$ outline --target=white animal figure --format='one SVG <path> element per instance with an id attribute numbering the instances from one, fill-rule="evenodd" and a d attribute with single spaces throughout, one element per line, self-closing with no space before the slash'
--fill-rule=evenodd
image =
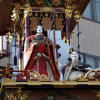
<path id="1" fill-rule="evenodd" d="M 59 63 L 63 65 L 64 67 L 68 62 L 68 58 L 70 57 L 70 53 L 69 55 L 68 51 L 70 48 L 71 47 L 62 40 L 60 40 L 55 43 L 60 46 L 60 47 L 57 52 L 61 55 L 58 59 Z"/>
<path id="2" fill-rule="evenodd" d="M 63 75 L 62 70 L 64 66 L 68 63 L 68 59 L 70 55 L 68 52 L 68 51 L 70 48 L 70 46 L 69 45 L 65 43 L 66 42 L 62 40 L 61 37 L 61 31 L 59 30 L 55 30 L 55 35 L 56 45 L 59 45 L 60 48 L 57 50 L 57 53 L 60 54 L 60 57 L 57 58 L 56 53 L 56 49 L 55 52 L 55 58 L 58 63 L 59 61 L 58 68 L 58 69 L 60 73 L 60 81 L 63 81 Z M 53 35 L 54 37 L 53 33 L 54 35 L 53 30 L 48 30 L 48 35 L 49 39 L 53 41 L 54 39 L 54 38 Z"/>
<path id="3" fill-rule="evenodd" d="M 60 46 L 60 47 L 57 52 L 59 52 L 57 53 L 61 55 L 58 59 L 59 64 L 58 67 L 60 74 L 61 78 L 60 76 L 60 81 L 63 81 L 63 76 L 62 71 L 63 67 L 67 65 L 68 61 L 69 56 L 70 58 L 70 53 L 69 55 L 68 51 L 70 48 L 71 47 L 62 40 L 60 40 L 55 43 Z"/>
<path id="4" fill-rule="evenodd" d="M 64 80 L 67 81 L 76 81 L 85 75 L 84 74 L 84 73 L 80 71 L 73 71 L 72 67 L 73 68 L 74 67 L 78 67 L 78 56 L 77 52 L 72 52 L 71 55 L 72 62 L 70 66 L 71 67 L 66 68 L 64 76 Z"/>
<path id="5" fill-rule="evenodd" d="M 80 71 L 72 71 L 69 77 L 69 81 L 76 81 L 84 76 L 84 73 Z"/>

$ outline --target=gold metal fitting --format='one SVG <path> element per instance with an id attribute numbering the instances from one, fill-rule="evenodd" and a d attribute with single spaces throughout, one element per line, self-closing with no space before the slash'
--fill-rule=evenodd
<path id="1" fill-rule="evenodd" d="M 17 21 L 19 19 L 19 15 L 18 11 L 14 8 L 12 12 L 13 14 L 11 16 L 12 21 L 16 21 L 15 20 Z"/>
<path id="2" fill-rule="evenodd" d="M 74 18 L 76 22 L 79 22 L 81 17 L 80 12 L 79 10 L 75 10 L 74 14 Z"/>
<path id="3" fill-rule="evenodd" d="M 65 10 L 65 14 L 66 18 L 71 18 L 73 10 L 71 5 L 68 5 Z"/>
<path id="4" fill-rule="evenodd" d="M 39 81 L 40 77 L 40 74 L 36 71 L 34 71 L 30 73 L 32 79 L 38 79 Z"/>
<path id="5" fill-rule="evenodd" d="M 48 81 L 48 79 L 47 75 L 43 74 L 41 75 L 40 76 L 40 81 Z"/>
<path id="6" fill-rule="evenodd" d="M 33 12 L 31 7 L 28 7 L 24 9 L 24 17 L 32 16 L 32 12 Z"/>

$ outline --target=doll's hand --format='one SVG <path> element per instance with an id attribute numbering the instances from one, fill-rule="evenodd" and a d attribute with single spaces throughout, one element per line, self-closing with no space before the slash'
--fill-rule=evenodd
<path id="1" fill-rule="evenodd" d="M 39 43 L 36 42 L 32 44 L 32 46 L 39 47 Z"/>

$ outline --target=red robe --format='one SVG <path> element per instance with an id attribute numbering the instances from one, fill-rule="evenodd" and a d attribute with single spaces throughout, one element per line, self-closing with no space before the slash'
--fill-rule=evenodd
<path id="1" fill-rule="evenodd" d="M 37 59 L 35 59 L 37 53 L 42 53 L 46 55 L 46 56 L 50 58 L 48 59 L 44 57 L 40 57 L 38 60 L 39 64 L 38 62 L 39 66 L 39 72 L 41 76 L 43 74 L 48 75 L 46 64 L 46 61 L 48 61 L 50 65 L 52 71 L 54 75 L 55 80 L 59 80 L 60 76 L 59 72 L 56 65 L 54 56 L 52 43 L 46 44 L 45 42 L 41 43 L 43 42 L 39 42 L 38 44 L 38 39 L 33 35 L 31 36 L 30 37 L 26 39 L 25 45 L 26 45 L 25 47 L 24 54 L 26 57 L 24 61 L 25 62 L 24 66 L 25 70 L 37 71 Z M 40 41 L 45 41 L 45 40 L 43 36 L 43 40 L 39 40 Z M 32 42 L 33 40 L 33 44 Z"/>

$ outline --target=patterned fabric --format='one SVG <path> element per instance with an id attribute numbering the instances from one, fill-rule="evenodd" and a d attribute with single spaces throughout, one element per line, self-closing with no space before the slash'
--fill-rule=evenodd
<path id="1" fill-rule="evenodd" d="M 47 70 L 46 63 L 46 59 L 42 58 L 37 59 L 39 60 L 36 59 L 33 64 L 31 70 L 33 70 L 39 72 L 41 76 L 43 74 L 48 75 Z"/>
<path id="2" fill-rule="evenodd" d="M 60 75 L 59 74 L 55 61 L 53 53 L 53 47 L 51 43 L 51 45 L 47 45 L 45 40 L 43 36 L 32 36 L 34 35 L 30 36 L 30 37 L 26 39 L 25 43 L 24 54 L 24 66 L 25 70 L 37 71 L 40 75 L 44 74 L 45 75 L 50 75 L 52 74 L 47 74 L 52 71 L 53 74 L 55 80 L 59 80 Z M 52 70 L 50 71 L 48 71 L 47 64 L 48 63 L 50 67 L 49 69 Z"/>

